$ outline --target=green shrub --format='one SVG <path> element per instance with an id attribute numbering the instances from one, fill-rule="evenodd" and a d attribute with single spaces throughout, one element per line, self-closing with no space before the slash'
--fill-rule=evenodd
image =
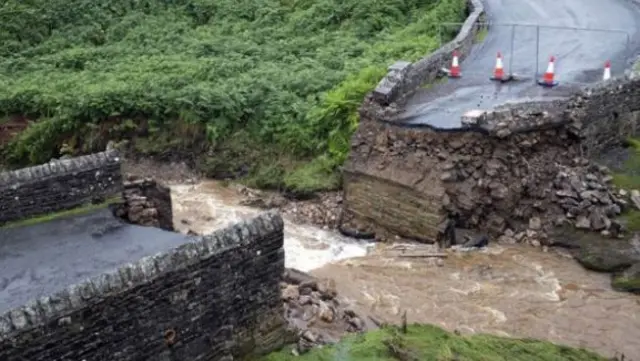
<path id="1" fill-rule="evenodd" d="M 465 0 L 397 0 L 366 2 L 354 0 L 111 0 L 96 2 L 85 0 L 8 0 L 0 11 L 0 111 L 6 114 L 21 114 L 41 121 L 2 149 L 7 161 L 14 165 L 42 162 L 57 154 L 64 143 L 73 144 L 81 152 L 98 150 L 108 138 L 135 139 L 144 144 L 135 148 L 157 154 L 161 148 L 184 150 L 197 139 L 216 149 L 234 139 L 237 132 L 248 133 L 250 141 L 243 145 L 268 154 L 283 153 L 299 161 L 291 163 L 308 170 L 285 169 L 279 182 L 289 187 L 307 187 L 314 182 L 310 178 L 324 175 L 327 165 L 334 169 L 345 160 L 350 137 L 358 124 L 357 108 L 363 97 L 385 74 L 387 66 L 398 59 L 415 60 L 437 48 L 437 22 L 461 22 L 465 12 Z M 261 172 L 257 168 L 274 168 L 272 159 L 257 157 L 250 166 L 252 175 Z M 188 139 L 176 140 L 175 130 L 183 125 L 193 130 Z M 113 131 L 120 121 L 135 121 L 132 126 Z M 308 165 L 308 160 L 322 157 L 323 167 Z M 202 159 L 200 163 L 217 164 Z"/>

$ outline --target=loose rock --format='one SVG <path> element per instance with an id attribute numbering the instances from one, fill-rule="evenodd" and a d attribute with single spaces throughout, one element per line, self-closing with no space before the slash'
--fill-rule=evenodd
<path id="1" fill-rule="evenodd" d="M 317 346 L 338 342 L 345 333 L 361 332 L 378 326 L 374 324 L 365 322 L 356 312 L 346 307 L 338 297 L 334 281 L 327 279 L 317 279 L 303 272 L 292 269 L 287 269 L 283 278 L 282 291 L 282 299 L 285 304 L 285 316 L 291 328 L 297 331 L 298 337 L 294 354 L 302 354 Z"/>

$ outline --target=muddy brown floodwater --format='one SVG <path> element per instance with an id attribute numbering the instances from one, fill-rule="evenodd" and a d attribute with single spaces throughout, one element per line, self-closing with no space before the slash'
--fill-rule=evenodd
<path id="1" fill-rule="evenodd" d="M 447 258 L 399 258 L 391 248 L 399 246 L 379 245 L 367 252 L 367 245 L 312 226 L 301 225 L 285 220 L 285 249 L 287 266 L 306 270 L 317 276 L 335 279 L 340 296 L 347 298 L 357 310 L 369 312 L 385 322 L 399 322 L 402 312 L 407 311 L 407 321 L 432 323 L 464 333 L 482 332 L 519 337 L 533 337 L 595 350 L 607 356 L 622 353 L 636 361 L 640 355 L 640 296 L 616 292 L 611 289 L 608 275 L 589 272 L 567 257 L 553 251 L 545 252 L 530 246 L 492 246 L 485 250 L 472 252 L 450 251 Z M 242 197 L 230 187 L 223 187 L 217 182 L 203 182 L 198 184 L 172 186 L 176 227 L 183 232 L 190 230 L 200 233 L 208 233 L 231 222 L 250 217 L 261 210 L 238 206 Z M 423 244 L 420 250 L 435 251 Z"/>
<path id="2" fill-rule="evenodd" d="M 587 271 L 572 260 L 554 251 L 546 252 L 527 246 L 493 246 L 486 250 L 470 252 L 451 251 L 446 259 L 401 258 L 385 255 L 385 247 L 381 246 L 376 252 L 365 257 L 340 261 L 312 271 L 315 276 L 334 278 L 337 282 L 339 293 L 352 301 L 359 309 L 368 311 L 387 322 L 399 322 L 402 312 L 407 311 L 407 321 L 438 324 L 445 328 L 462 332 L 484 332 L 507 336 L 540 338 L 573 346 L 591 349 L 608 356 L 621 353 L 634 360 L 640 355 L 640 296 L 616 292 L 611 289 L 609 276 Z"/>
<path id="3" fill-rule="evenodd" d="M 191 185 L 171 185 L 172 195 L 174 226 L 179 232 L 186 233 L 190 231 L 200 234 L 208 234 L 227 225 L 255 216 L 263 210 L 238 205 L 242 198 L 233 186 L 224 187 L 221 183 L 213 181 L 206 181 Z M 284 233 L 285 266 L 307 271 L 337 260 L 366 255 L 368 246 L 366 243 L 348 238 L 334 232 L 309 225 L 296 224 L 284 216 L 285 228 Z"/>

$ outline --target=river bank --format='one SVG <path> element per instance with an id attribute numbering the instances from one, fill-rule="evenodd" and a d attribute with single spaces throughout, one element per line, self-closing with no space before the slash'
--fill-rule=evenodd
<path id="1" fill-rule="evenodd" d="M 321 219 L 329 219 L 339 204 L 339 193 L 326 196 L 334 201 L 332 208 L 323 209 L 322 198 L 300 201 L 289 200 L 278 194 L 260 192 L 260 197 L 252 197 L 254 190 L 230 183 L 203 180 L 182 164 L 159 165 L 148 162 L 125 164 L 125 171 L 147 176 L 156 176 L 171 185 L 176 228 L 181 232 L 206 233 L 228 222 L 233 222 L 261 211 L 256 205 L 281 209 L 285 215 L 286 223 L 285 245 L 287 266 L 302 269 L 322 279 L 332 279 L 345 306 L 360 314 L 371 315 L 384 322 L 398 323 L 405 310 L 410 322 L 431 323 L 459 333 L 485 333 L 515 337 L 533 337 L 590 349 L 612 356 L 617 352 L 631 356 L 640 353 L 640 346 L 634 336 L 640 333 L 640 298 L 636 295 L 617 292 L 612 289 L 609 275 L 586 270 L 574 260 L 567 250 L 522 245 L 492 244 L 482 251 L 468 252 L 452 249 L 437 257 L 427 255 L 443 253 L 431 245 L 407 245 L 427 256 L 415 257 L 398 255 L 398 245 L 365 243 L 345 237 L 331 230 L 332 224 Z M 327 217 L 308 217 L 316 210 Z"/>
<path id="2" fill-rule="evenodd" d="M 557 345 L 544 341 L 514 339 L 481 334 L 470 336 L 455 334 L 434 326 L 414 324 L 406 327 L 391 326 L 361 335 L 347 337 L 337 345 L 313 350 L 309 353 L 300 357 L 293 355 L 286 350 L 266 356 L 260 361 L 295 361 L 338 360 L 367 361 L 371 360 L 388 361 L 432 361 L 455 360 L 495 360 L 526 361 L 535 359 L 537 361 L 623 361 L 617 358 L 608 359 L 586 350 L 572 349 L 562 345 Z"/>

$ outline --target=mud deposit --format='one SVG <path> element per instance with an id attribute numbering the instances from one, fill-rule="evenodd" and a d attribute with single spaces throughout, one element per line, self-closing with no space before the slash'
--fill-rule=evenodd
<path id="1" fill-rule="evenodd" d="M 390 253 L 389 247 L 381 247 L 368 257 L 346 260 L 311 271 L 314 276 L 333 278 L 337 281 L 337 291 L 365 311 L 387 322 L 398 322 L 405 310 L 409 322 L 423 322 L 437 324 L 448 329 L 463 332 L 484 332 L 508 336 L 539 338 L 590 349 L 613 356 L 616 351 L 634 359 L 640 352 L 640 297 L 629 294 L 616 292 L 611 289 L 609 276 L 586 271 L 573 261 L 553 251 L 543 252 L 536 248 L 524 246 L 494 246 L 482 251 L 468 252 L 450 251 L 447 258 L 402 258 Z"/>

